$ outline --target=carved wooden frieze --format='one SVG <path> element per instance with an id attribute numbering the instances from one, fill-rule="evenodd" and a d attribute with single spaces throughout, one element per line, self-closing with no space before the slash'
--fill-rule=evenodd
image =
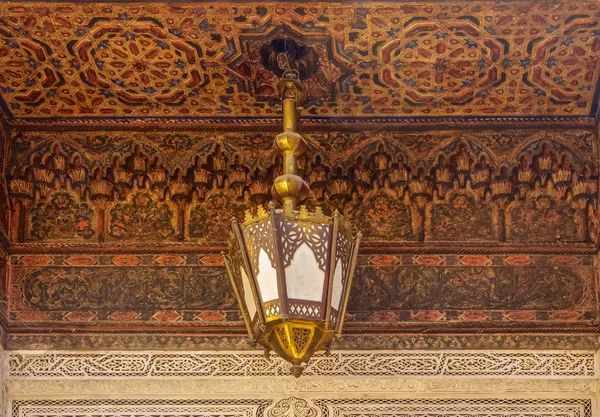
<path id="1" fill-rule="evenodd" d="M 350 333 L 380 327 L 386 332 L 401 331 L 418 332 L 424 329 L 484 328 L 525 329 L 532 327 L 581 330 L 590 327 L 597 313 L 592 256 L 538 255 L 371 255 L 360 257 L 349 304 L 346 330 Z M 49 328 L 63 329 L 74 324 L 97 328 L 151 325 L 157 330 L 180 325 L 194 326 L 196 332 L 209 332 L 219 328 L 219 332 L 243 334 L 241 318 L 219 257 L 214 255 L 164 254 L 158 255 L 20 255 L 10 257 L 9 314 L 11 326 L 24 329 L 32 324 Z"/>
<path id="2" fill-rule="evenodd" d="M 306 132 L 311 149 L 300 161 L 301 172 L 313 189 L 307 204 L 344 212 L 366 236 L 348 311 L 346 335 L 336 346 L 382 348 L 514 347 L 595 346 L 593 332 L 597 310 L 593 254 L 598 228 L 596 220 L 598 162 L 593 134 L 587 130 L 510 130 L 415 132 Z M 246 209 L 270 201 L 270 184 L 281 168 L 270 133 L 16 132 L 11 136 L 6 177 L 10 196 L 12 253 L 7 270 L 9 346 L 80 347 L 233 348 L 246 347 L 243 327 L 217 251 L 224 248 L 232 217 L 242 218 Z M 365 330 L 382 334 L 364 337 Z"/>
<path id="3" fill-rule="evenodd" d="M 8 191 L 8 187 L 5 175 L 0 175 L 0 253 L 5 252 L 8 245 L 8 237 L 10 213 Z M 3 174 L 7 172 L 7 167 L 9 151 L 8 134 L 6 126 L 2 121 L 2 113 L 0 110 L 0 170 Z"/>
<path id="4" fill-rule="evenodd" d="M 597 345 L 598 286 L 594 263 L 600 236 L 597 205 L 599 167 L 596 122 L 598 103 L 600 28 L 597 2 L 520 2 L 506 2 L 329 4 L 272 3 L 129 4 L 9 2 L 0 4 L 0 277 L 0 322 L 9 329 L 8 346 L 111 347 L 243 347 L 243 327 L 217 253 L 225 247 L 232 219 L 271 200 L 271 183 L 281 172 L 282 160 L 273 149 L 274 125 L 280 126 L 280 106 L 276 86 L 283 56 L 298 73 L 304 93 L 298 98 L 309 152 L 298 160 L 300 173 L 313 190 L 305 205 L 343 212 L 365 234 L 347 320 L 349 337 L 337 346 L 403 348 L 581 346 Z M 251 404 L 252 410 L 283 417 L 291 408 L 311 416 L 330 407 L 337 415 L 391 413 L 411 415 L 413 404 L 362 406 L 351 409 L 285 397 L 281 403 Z M 442 415 L 453 408 L 434 405 L 426 412 Z M 481 411 L 475 404 L 467 409 L 472 416 Z"/>
<path id="5" fill-rule="evenodd" d="M 300 169 L 313 190 L 307 205 L 323 205 L 326 211 L 339 210 L 349 215 L 363 232 L 367 242 L 506 242 L 519 243 L 591 242 L 596 240 L 598 227 L 596 219 L 597 165 L 593 135 L 585 131 L 509 132 L 499 135 L 493 132 L 461 133 L 438 132 L 429 134 L 397 133 L 380 134 L 350 133 L 306 134 L 313 150 L 300 160 Z M 272 148 L 271 134 L 165 134 L 111 133 L 104 135 L 62 133 L 58 135 L 24 133 L 15 135 L 11 143 L 10 167 L 7 172 L 12 208 L 11 238 L 16 242 L 162 242 L 185 241 L 206 244 L 226 241 L 231 217 L 242 217 L 244 209 L 266 203 L 271 198 L 270 185 L 280 171 L 281 161 Z"/>

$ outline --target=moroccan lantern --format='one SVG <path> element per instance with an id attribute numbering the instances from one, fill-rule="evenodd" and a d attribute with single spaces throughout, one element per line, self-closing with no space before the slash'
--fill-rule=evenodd
<path id="1" fill-rule="evenodd" d="M 227 254 L 223 254 L 226 267 L 251 340 L 264 348 L 267 355 L 272 351 L 292 364 L 291 373 L 298 378 L 303 370 L 303 364 L 317 351 L 329 352 L 334 336 L 340 336 L 349 295 L 361 234 L 353 237 L 351 228 L 337 212 L 327 217 L 318 206 L 314 212 L 296 205 L 308 196 L 309 187 L 297 173 L 297 157 L 307 150 L 307 143 L 297 132 L 297 118 L 296 99 L 301 89 L 297 72 L 287 69 L 278 85 L 282 98 L 284 132 L 276 136 L 275 142 L 283 154 L 283 174 L 275 179 L 271 192 L 283 208 L 276 208 L 271 202 L 266 209 L 260 205 L 256 214 L 247 211 L 243 224 L 233 219 Z"/>

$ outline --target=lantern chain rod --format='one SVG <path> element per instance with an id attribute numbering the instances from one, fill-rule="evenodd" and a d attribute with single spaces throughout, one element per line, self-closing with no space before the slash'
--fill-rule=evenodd
<path id="1" fill-rule="evenodd" d="M 283 174 L 274 180 L 273 194 L 276 199 L 282 202 L 284 214 L 291 217 L 296 210 L 298 203 L 306 199 L 310 191 L 308 184 L 298 175 L 297 158 L 307 150 L 307 143 L 298 132 L 298 121 L 297 100 L 298 96 L 302 91 L 302 87 L 299 81 L 299 72 L 291 68 L 287 54 L 283 52 L 278 55 L 278 64 L 284 71 L 282 78 L 278 85 L 282 101 L 283 119 L 283 132 L 276 136 L 275 142 L 283 156 Z"/>

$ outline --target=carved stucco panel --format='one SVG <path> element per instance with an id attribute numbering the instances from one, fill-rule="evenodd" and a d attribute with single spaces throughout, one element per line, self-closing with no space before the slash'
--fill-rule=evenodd
<path id="1" fill-rule="evenodd" d="M 316 355 L 308 362 L 304 373 L 305 377 L 317 377 L 368 378 L 372 377 L 457 378 L 525 378 L 584 379 L 597 377 L 597 355 L 590 351 L 448 351 L 337 351 L 328 356 L 321 354 Z M 185 378 L 252 377 L 289 377 L 288 364 L 280 358 L 265 359 L 258 351 L 218 352 L 109 352 L 11 351 L 6 360 L 10 380 L 61 379 L 92 379 L 167 378 L 174 379 Z"/>
<path id="2" fill-rule="evenodd" d="M 311 362 L 306 376 L 296 379 L 286 373 L 285 363 L 279 359 L 263 360 L 258 352 L 106 352 L 14 351 L 7 354 L 2 364 L 7 367 L 8 379 L 5 388 L 12 417 L 32 417 L 44 415 L 69 416 L 157 415 L 170 416 L 307 417 L 370 415 L 391 415 L 419 416 L 434 414 L 441 416 L 492 416 L 501 415 L 522 416 L 555 415 L 574 417 L 589 417 L 593 415 L 598 388 L 598 354 L 592 351 L 339 351 L 328 357 L 319 355 Z"/>
<path id="3" fill-rule="evenodd" d="M 166 394 L 177 396 L 204 394 L 220 397 L 238 396 L 242 394 L 272 398 L 295 394 L 307 398 L 323 395 L 372 396 L 390 395 L 435 394 L 443 395 L 458 394 L 538 395 L 540 393 L 553 394 L 568 393 L 579 396 L 591 396 L 598 390 L 598 382 L 594 380 L 533 380 L 465 379 L 385 378 L 332 378 L 323 377 L 298 380 L 286 378 L 219 379 L 207 380 L 203 379 L 167 380 L 163 379 L 143 380 L 136 379 L 118 380 L 12 380 L 7 383 L 7 392 L 10 397 L 52 397 L 58 395 L 67 396 L 112 395 L 129 396 L 133 395 L 152 396 Z"/>
<path id="4" fill-rule="evenodd" d="M 325 398 L 304 399 L 292 397 L 271 400 L 251 399 L 204 399 L 194 398 L 187 399 L 163 397 L 122 399 L 115 397 L 108 399 L 85 399 L 81 398 L 67 399 L 19 399 L 11 402 L 12 415 L 16 417 L 31 417 L 43 415 L 113 416 L 118 415 L 131 415 L 193 416 L 286 417 L 365 416 L 373 415 L 406 416 L 424 416 L 429 415 L 446 416 L 556 416 L 591 417 L 593 405 L 591 398 L 464 398 L 458 397 L 436 398 Z"/>

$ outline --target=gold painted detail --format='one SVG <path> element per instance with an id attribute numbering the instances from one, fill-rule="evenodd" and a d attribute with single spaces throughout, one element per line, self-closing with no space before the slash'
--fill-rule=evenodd
<path id="1" fill-rule="evenodd" d="M 297 96 L 302 90 L 297 73 L 293 71 L 286 71 L 278 86 L 282 98 L 283 112 L 283 123 L 284 131 L 276 136 L 275 143 L 283 154 L 283 175 L 278 176 L 274 181 L 272 193 L 276 200 L 282 202 L 284 213 L 288 215 L 292 215 L 298 203 L 303 201 L 308 197 L 310 190 L 309 186 L 298 174 L 298 165 L 297 158 L 307 150 L 307 143 L 297 132 L 298 117 L 296 105 Z"/>

